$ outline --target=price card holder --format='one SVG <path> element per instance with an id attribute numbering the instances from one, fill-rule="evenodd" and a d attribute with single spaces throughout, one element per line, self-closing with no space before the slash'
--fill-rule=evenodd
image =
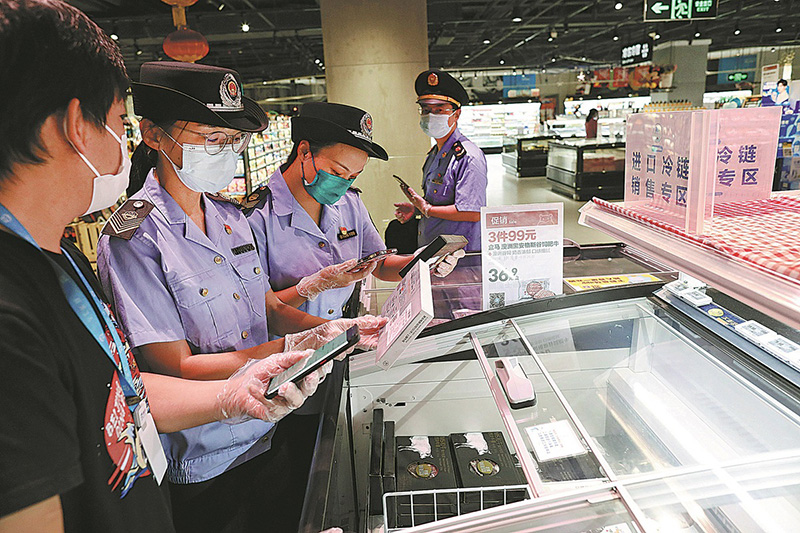
<path id="1" fill-rule="evenodd" d="M 493 207 L 481 209 L 482 271 L 483 309 L 497 308 L 521 301 L 552 296 L 563 292 L 563 203 L 552 203 Z"/>

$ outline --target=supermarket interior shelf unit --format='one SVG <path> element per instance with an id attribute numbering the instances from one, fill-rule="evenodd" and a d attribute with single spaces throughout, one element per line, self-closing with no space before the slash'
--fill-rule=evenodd
<path id="1" fill-rule="evenodd" d="M 505 137 L 503 143 L 503 150 L 502 159 L 503 165 L 516 174 L 518 178 L 544 176 L 546 172 L 549 141 L 557 138 L 553 136 L 537 136 L 535 137 Z"/>
<path id="2" fill-rule="evenodd" d="M 609 142 L 602 139 L 591 140 L 585 139 L 570 139 L 549 142 L 548 159 L 546 173 L 548 182 L 552 190 L 571 197 L 576 200 L 588 200 L 595 196 L 608 200 L 622 199 L 624 190 L 625 142 Z"/>
<path id="3" fill-rule="evenodd" d="M 504 137 L 527 137 L 539 134 L 540 130 L 540 104 L 536 102 L 524 103 L 479 105 L 463 106 L 458 129 L 486 153 L 501 153 L 503 149 Z"/>
<path id="4" fill-rule="evenodd" d="M 288 157 L 292 147 L 290 123 L 290 117 L 282 115 L 270 114 L 270 127 L 262 133 L 254 133 L 246 150 L 239 158 L 237 165 L 236 176 L 233 181 L 224 192 L 234 197 L 242 197 L 267 182 L 270 177 Z"/>

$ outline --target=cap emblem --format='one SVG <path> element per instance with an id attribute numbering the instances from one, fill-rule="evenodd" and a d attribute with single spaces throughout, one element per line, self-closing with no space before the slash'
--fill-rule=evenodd
<path id="1" fill-rule="evenodd" d="M 361 132 L 370 139 L 372 138 L 373 121 L 371 116 L 369 113 L 365 113 L 362 117 L 360 123 L 361 128 Z"/>
<path id="2" fill-rule="evenodd" d="M 226 73 L 220 84 L 219 92 L 222 105 L 209 104 L 208 107 L 222 111 L 238 111 L 243 110 L 241 90 L 239 84 L 231 73 Z"/>
<path id="3" fill-rule="evenodd" d="M 431 72 L 428 76 L 427 81 L 429 86 L 437 86 L 439 82 L 439 79 L 437 74 L 433 72 Z"/>

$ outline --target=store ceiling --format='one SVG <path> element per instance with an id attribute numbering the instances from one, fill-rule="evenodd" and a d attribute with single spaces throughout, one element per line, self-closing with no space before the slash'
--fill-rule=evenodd
<path id="1" fill-rule="evenodd" d="M 697 32 L 702 39 L 712 39 L 711 50 L 759 46 L 800 45 L 800 0 L 719 0 L 717 19 L 709 21 L 643 24 L 643 0 L 428 0 L 429 53 L 431 66 L 468 70 L 516 66 L 522 68 L 590 66 L 617 62 L 622 44 L 638 41 L 654 31 L 661 35 L 660 42 L 693 39 Z M 200 0 L 187 10 L 190 27 L 205 34 L 212 50 L 202 62 L 233 67 L 249 82 L 325 74 L 323 68 L 314 61 L 324 58 L 319 4 L 318 0 Z M 159 0 L 69 0 L 71 4 L 83 10 L 109 33 L 116 33 L 132 77 L 136 78 L 142 62 L 166 57 L 160 47 L 164 37 L 173 30 L 170 8 Z M 250 25 L 247 34 L 242 31 L 243 21 Z"/>

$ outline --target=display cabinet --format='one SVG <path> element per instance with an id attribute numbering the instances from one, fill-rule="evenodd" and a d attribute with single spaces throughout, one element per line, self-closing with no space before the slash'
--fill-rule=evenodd
<path id="1" fill-rule="evenodd" d="M 527 177 L 542 176 L 546 175 L 547 158 L 549 141 L 556 137 L 548 136 L 518 138 L 514 137 L 505 137 L 503 141 L 503 148 L 502 161 L 504 166 L 512 171 L 519 177 Z"/>
<path id="2" fill-rule="evenodd" d="M 523 526 L 563 532 L 644 531 L 791 531 L 800 516 L 800 388 L 800 373 L 745 341 L 727 336 L 723 325 L 695 307 L 682 305 L 663 286 L 635 285 L 560 296 L 485 312 L 428 329 L 388 371 L 379 370 L 372 352 L 351 357 L 344 389 L 330 402 L 323 418 L 304 514 L 304 532 L 337 526 L 349 531 L 390 531 L 415 526 L 414 531 L 517 531 Z M 456 436 L 464 433 L 498 439 L 507 446 L 510 463 L 495 455 L 483 455 L 486 475 L 499 475 L 498 464 L 511 471 L 521 483 L 463 487 Z M 536 390 L 535 404 L 514 409 L 497 379 L 498 358 L 516 357 Z M 708 293 L 724 311 L 754 319 L 798 341 L 800 333 L 754 311 L 711 288 Z M 421 449 L 433 437 L 444 445 L 419 462 L 397 452 L 406 441 Z M 401 490 L 401 477 L 413 473 L 425 482 L 444 475 L 442 483 L 431 489 Z M 449 453 L 459 477 L 445 476 L 449 464 L 436 455 Z"/>
<path id="3" fill-rule="evenodd" d="M 605 199 L 622 199 L 624 191 L 625 144 L 620 142 L 605 142 L 593 140 L 561 140 L 549 142 L 547 167 L 546 172 L 548 182 L 553 190 L 571 197 L 576 200 L 587 200 L 595 196 Z"/>

